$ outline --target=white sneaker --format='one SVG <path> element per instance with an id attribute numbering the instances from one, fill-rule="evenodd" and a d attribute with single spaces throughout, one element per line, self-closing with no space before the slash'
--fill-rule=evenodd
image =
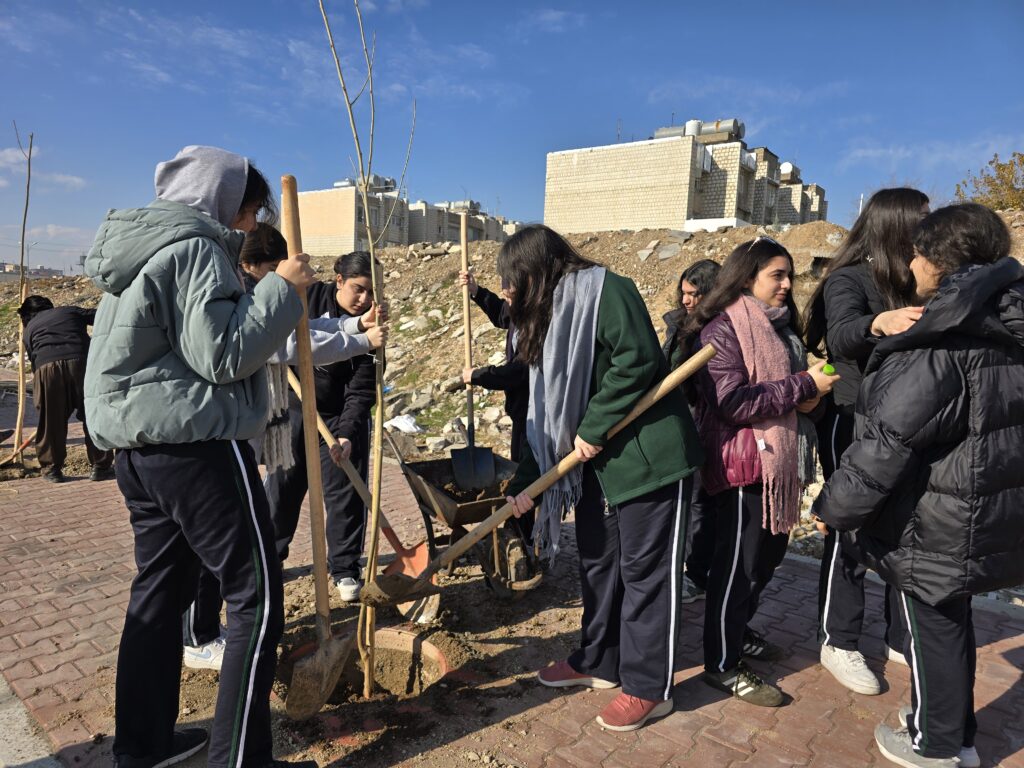
<path id="1" fill-rule="evenodd" d="M 342 601 L 349 603 L 358 601 L 361 588 L 361 583 L 356 579 L 350 577 L 338 578 L 335 583 Z"/>
<path id="2" fill-rule="evenodd" d="M 863 656 L 860 652 L 841 649 L 828 644 L 822 644 L 820 654 L 820 662 L 842 685 L 855 692 L 865 695 L 878 695 L 881 691 L 880 683 L 877 677 L 868 667 Z"/>
<path id="3" fill-rule="evenodd" d="M 909 666 L 904 654 L 887 645 L 886 647 L 888 660 L 904 666 Z"/>
<path id="4" fill-rule="evenodd" d="M 961 750 L 958 757 L 960 768 L 980 768 L 981 764 L 980 756 L 975 746 L 962 746 Z M 912 707 L 909 705 L 903 705 L 898 711 L 898 719 L 902 727 L 906 729 L 908 720 L 912 714 Z"/>
<path id="5" fill-rule="evenodd" d="M 197 647 L 184 645 L 183 659 L 185 666 L 194 669 L 208 669 L 220 671 L 222 666 L 223 657 L 226 643 L 224 637 L 219 637 L 212 641 Z"/>

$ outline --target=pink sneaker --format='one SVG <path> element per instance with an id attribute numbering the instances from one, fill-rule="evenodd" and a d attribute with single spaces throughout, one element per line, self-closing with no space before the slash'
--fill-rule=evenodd
<path id="1" fill-rule="evenodd" d="M 626 694 L 621 693 L 607 705 L 596 718 L 598 724 L 603 728 L 615 731 L 631 731 L 640 728 L 650 719 L 662 717 L 672 713 L 674 704 L 671 699 L 663 701 L 650 701 Z"/>
<path id="2" fill-rule="evenodd" d="M 563 687 L 580 686 L 596 689 L 610 689 L 618 687 L 618 683 L 612 682 L 578 673 L 569 665 L 568 661 L 562 660 L 539 671 L 537 675 L 539 682 L 546 686 L 559 688 Z"/>

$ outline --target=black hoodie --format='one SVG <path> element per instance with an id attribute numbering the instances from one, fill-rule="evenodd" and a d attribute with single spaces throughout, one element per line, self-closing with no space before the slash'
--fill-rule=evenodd
<path id="1" fill-rule="evenodd" d="M 857 406 L 857 438 L 815 503 L 813 512 L 838 531 L 855 531 L 847 538 L 860 558 L 889 583 L 931 605 L 1024 582 L 1024 267 L 1007 257 L 991 265 L 971 265 L 944 279 L 921 319 L 908 332 L 879 340 L 868 362 Z"/>

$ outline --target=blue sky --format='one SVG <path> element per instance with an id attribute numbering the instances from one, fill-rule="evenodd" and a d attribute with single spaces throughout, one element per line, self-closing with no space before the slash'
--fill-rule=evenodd
<path id="1" fill-rule="evenodd" d="M 412 97 L 418 100 L 418 122 L 407 182 L 411 199 L 479 199 L 488 210 L 524 220 L 542 219 L 546 152 L 615 142 L 618 124 L 623 140 L 646 138 L 672 121 L 737 117 L 746 122 L 749 147 L 766 145 L 828 191 L 830 219 L 849 225 L 860 194 L 900 182 L 918 186 L 941 202 L 952 197 L 955 183 L 999 153 L 1024 149 L 1024 2 L 736 2 L 724 4 L 673 2 L 459 2 L 455 0 L 364 0 L 365 22 L 377 35 L 377 146 L 374 171 L 398 177 L 406 148 Z M 316 0 L 268 0 L 150 3 L 109 0 L 4 0 L 0 5 L 0 105 L 0 260 L 16 260 L 25 179 L 10 120 L 36 135 L 30 226 L 31 262 L 67 267 L 86 249 L 107 208 L 142 206 L 151 199 L 153 166 L 187 144 L 214 144 L 248 155 L 272 179 L 294 172 L 302 189 L 322 188 L 352 173 L 352 143 Z M 353 82 L 360 83 L 363 72 L 350 2 L 329 0 L 335 35 Z"/>

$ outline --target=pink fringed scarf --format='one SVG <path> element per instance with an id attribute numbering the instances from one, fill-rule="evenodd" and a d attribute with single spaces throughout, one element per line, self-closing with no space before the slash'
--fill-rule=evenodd
<path id="1" fill-rule="evenodd" d="M 787 533 L 798 523 L 801 488 L 798 466 L 798 418 L 795 410 L 782 416 L 766 418 L 751 425 L 759 449 L 763 486 L 763 528 L 774 534 Z M 784 311 L 770 308 L 750 296 L 742 295 L 737 301 L 725 309 L 735 331 L 752 384 L 785 379 L 792 374 L 790 356 L 786 346 L 780 338 L 767 313 Z"/>

